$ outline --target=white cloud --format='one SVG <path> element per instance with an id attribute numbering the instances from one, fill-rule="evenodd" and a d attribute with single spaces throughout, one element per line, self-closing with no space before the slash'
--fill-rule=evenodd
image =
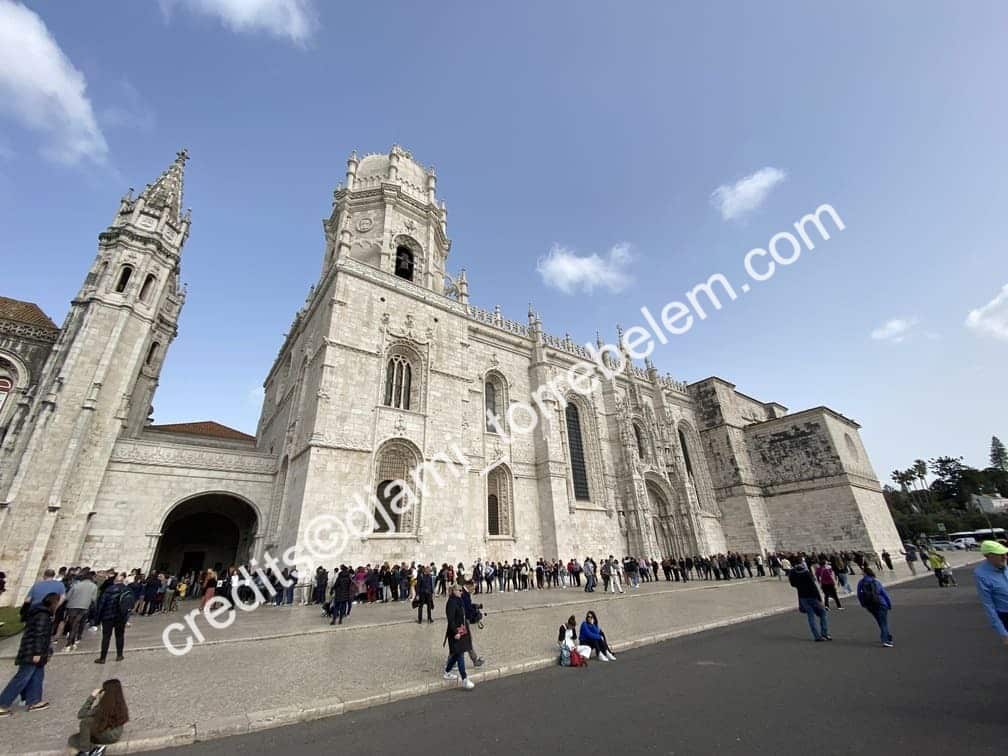
<path id="1" fill-rule="evenodd" d="M 1006 284 L 994 298 L 984 305 L 969 312 L 965 323 L 968 327 L 980 332 L 988 334 L 1000 339 L 1008 340 L 1008 284 Z"/>
<path id="2" fill-rule="evenodd" d="M 765 200 L 772 189 L 786 178 L 784 171 L 773 167 L 765 167 L 731 185 L 722 185 L 716 188 L 711 196 L 711 201 L 721 214 L 724 220 L 733 220 L 758 208 Z"/>
<path id="3" fill-rule="evenodd" d="M 162 10 L 167 16 L 173 6 L 182 5 L 196 13 L 219 18 L 231 31 L 239 32 L 263 31 L 302 46 L 311 37 L 318 25 L 317 14 L 313 0 L 161 0 Z"/>
<path id="4" fill-rule="evenodd" d="M 597 287 L 604 287 L 615 293 L 623 290 L 632 280 L 626 270 L 631 260 L 630 247 L 629 243 L 621 243 L 612 247 L 604 257 L 594 253 L 587 256 L 579 256 L 573 251 L 558 244 L 554 245 L 547 256 L 538 260 L 537 269 L 546 285 L 569 294 L 579 289 L 589 294 Z"/>
<path id="5" fill-rule="evenodd" d="M 895 318 L 888 321 L 881 326 L 873 330 L 870 335 L 872 339 L 877 340 L 899 343 L 903 341 L 910 330 L 919 322 L 917 318 Z"/>
<path id="6" fill-rule="evenodd" d="M 66 164 L 76 164 L 84 158 L 103 163 L 108 153 L 108 146 L 95 118 L 91 103 L 86 94 L 86 79 L 62 51 L 39 16 L 24 6 L 7 0 L 0 0 L 0 110 L 30 129 L 44 133 L 48 137 L 41 153 L 47 158 Z"/>

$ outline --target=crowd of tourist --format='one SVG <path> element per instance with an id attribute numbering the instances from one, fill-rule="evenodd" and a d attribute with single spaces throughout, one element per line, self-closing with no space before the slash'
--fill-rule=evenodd
<path id="1" fill-rule="evenodd" d="M 45 571 L 44 578 L 33 586 L 21 610 L 29 642 L 18 658 L 19 672 L 0 696 L 0 716 L 8 713 L 15 698 L 20 696 L 30 711 L 47 707 L 41 693 L 45 662 L 62 641 L 66 650 L 76 650 L 87 632 L 101 631 L 100 652 L 94 663 L 105 664 L 113 638 L 116 645 L 116 662 L 124 659 L 126 630 L 132 618 L 175 612 L 185 600 L 203 607 L 215 597 L 228 602 L 265 600 L 268 606 L 319 605 L 331 624 L 342 624 L 355 605 L 408 601 L 417 612 L 417 623 L 432 622 L 435 597 L 445 597 L 447 661 L 444 676 L 471 690 L 465 667 L 466 655 L 476 667 L 484 663 L 475 650 L 470 626 L 483 626 L 484 606 L 473 600 L 473 595 L 558 589 L 621 594 L 638 589 L 642 583 L 705 581 L 745 581 L 761 578 L 786 579 L 795 587 L 815 640 L 830 640 L 826 615 L 831 600 L 841 610 L 840 590 L 852 595 L 848 576 L 863 573 L 857 592 L 858 602 L 872 613 L 880 627 L 883 645 L 893 646 L 886 619 L 892 603 L 875 577 L 877 571 L 895 569 L 889 552 L 838 551 L 829 553 L 783 552 L 764 554 L 730 553 L 660 559 L 610 555 L 598 558 L 478 560 L 471 564 L 405 562 L 340 566 L 331 573 L 323 566 L 304 576 L 295 567 L 269 571 L 246 566 L 176 575 L 163 571 L 121 573 L 116 570 L 94 571 L 86 567 Z M 591 656 L 606 662 L 616 659 L 594 611 L 589 611 L 579 628 L 573 615 L 560 629 L 557 642 L 561 664 L 583 666 Z M 942 585 L 948 564 L 940 554 L 924 550 L 919 557 L 937 573 Z M 901 553 L 911 567 L 918 557 L 914 546 L 907 543 Z M 84 708 L 92 710 L 103 694 L 97 691 Z M 125 703 L 114 714 L 104 725 L 124 717 Z M 100 742 L 86 734 L 82 725 L 79 742 Z M 115 680 L 102 689 L 116 691 Z"/>

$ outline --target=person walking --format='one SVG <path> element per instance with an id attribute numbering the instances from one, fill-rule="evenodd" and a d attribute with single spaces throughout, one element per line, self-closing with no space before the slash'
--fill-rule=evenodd
<path id="1" fill-rule="evenodd" d="M 463 603 L 464 614 L 467 628 L 470 636 L 470 648 L 468 653 L 474 667 L 479 667 L 484 664 L 484 660 L 475 650 L 471 632 L 473 624 L 482 627 L 481 623 L 483 618 L 482 610 L 484 604 L 474 604 L 472 601 L 471 592 L 475 582 L 470 578 L 465 581 L 462 586 L 460 595 Z"/>
<path id="2" fill-rule="evenodd" d="M 332 600 L 330 607 L 330 625 L 337 624 L 342 624 L 344 618 L 348 616 L 352 609 L 353 585 L 348 566 L 341 565 L 331 588 Z"/>
<path id="3" fill-rule="evenodd" d="M 66 620 L 67 645 L 65 650 L 70 651 L 76 649 L 84 630 L 85 621 L 89 612 L 96 603 L 98 594 L 98 588 L 92 578 L 90 572 L 86 572 L 76 581 L 72 585 L 66 596 L 67 615 Z"/>
<path id="4" fill-rule="evenodd" d="M 96 610 L 96 621 L 101 625 L 102 633 L 100 655 L 94 662 L 100 664 L 105 664 L 113 632 L 114 632 L 117 652 L 116 661 L 122 661 L 124 657 L 124 644 L 125 628 L 133 606 L 132 599 L 132 591 L 125 583 L 126 573 L 119 573 L 116 577 L 113 585 L 103 592 Z"/>
<path id="5" fill-rule="evenodd" d="M 414 600 L 414 604 L 417 609 L 417 623 L 422 623 L 423 608 L 427 608 L 428 623 L 433 623 L 431 613 L 433 608 L 434 584 L 430 568 L 424 567 L 421 575 L 418 579 L 416 589 L 417 595 Z"/>
<path id="6" fill-rule="evenodd" d="M 828 610 L 829 606 L 829 601 L 831 598 L 836 602 L 837 610 L 842 610 L 842 606 L 840 602 L 836 587 L 836 581 L 835 574 L 830 564 L 823 559 L 816 568 L 815 573 L 816 578 L 821 586 L 825 605 Z"/>
<path id="7" fill-rule="evenodd" d="M 864 575 L 857 585 L 857 595 L 859 603 L 873 616 L 879 627 L 881 643 L 884 647 L 893 648 L 893 637 L 889 629 L 888 620 L 888 615 L 893 606 L 891 600 L 881 583 L 877 580 L 875 570 L 866 564 L 863 568 Z"/>
<path id="8" fill-rule="evenodd" d="M 823 603 L 819 590 L 811 573 L 803 561 L 798 561 L 790 571 L 788 578 L 791 585 L 796 589 L 799 603 L 799 610 L 806 615 L 809 627 L 815 642 L 833 640 L 828 631 L 827 610 Z M 818 619 L 818 628 L 815 620 Z"/>
<path id="9" fill-rule="evenodd" d="M 465 657 L 472 649 L 471 637 L 467 624 L 461 594 L 461 587 L 456 583 L 451 583 L 449 587 L 449 597 L 445 606 L 445 612 L 447 624 L 444 644 L 448 644 L 449 654 L 443 676 L 445 680 L 452 680 L 461 679 L 460 686 L 469 691 L 475 687 L 473 682 L 468 679 L 465 667 Z M 452 669 L 457 666 L 458 670 L 457 675 Z"/>
<path id="10" fill-rule="evenodd" d="M 122 737 L 124 726 L 130 719 L 120 680 L 112 678 L 106 681 L 88 696 L 78 713 L 78 732 L 69 737 L 68 746 L 77 750 L 77 755 L 99 756 L 104 753 L 105 746 L 118 742 Z"/>
<path id="11" fill-rule="evenodd" d="M 25 703 L 27 712 L 48 708 L 49 702 L 42 700 L 45 666 L 49 659 L 52 647 L 53 617 L 61 601 L 61 593 L 51 592 L 42 599 L 40 604 L 32 607 L 29 611 L 15 660 L 18 670 L 0 694 L 0 716 L 7 716 L 11 714 L 10 709 L 17 697 L 21 696 Z"/>
<path id="12" fill-rule="evenodd" d="M 913 575 L 916 576 L 916 563 L 918 560 L 918 550 L 916 546 L 908 542 L 904 544 L 904 550 L 899 552 L 905 556 L 908 567 Z"/>
<path id="13" fill-rule="evenodd" d="M 984 559 L 974 570 L 974 575 L 978 596 L 992 626 L 999 636 L 1003 644 L 1008 646 L 1008 570 L 1006 566 L 1008 562 L 1008 548 L 996 541 L 986 540 L 981 543 L 980 551 Z"/>
<path id="14" fill-rule="evenodd" d="M 886 568 L 890 571 L 894 571 L 894 569 L 891 556 L 887 550 L 883 550 L 881 553 L 881 558 L 884 563 Z"/>

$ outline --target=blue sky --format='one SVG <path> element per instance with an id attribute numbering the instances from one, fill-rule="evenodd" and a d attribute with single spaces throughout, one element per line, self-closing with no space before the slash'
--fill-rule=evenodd
<path id="1" fill-rule="evenodd" d="M 0 294 L 35 301 L 60 323 L 125 189 L 152 181 L 184 144 L 190 151 L 185 201 L 193 210 L 193 226 L 182 264 L 190 295 L 154 401 L 157 422 L 213 419 L 253 432 L 258 415 L 257 391 L 321 264 L 323 219 L 350 150 L 385 151 L 396 141 L 438 170 L 439 194 L 449 203 L 450 269 L 467 268 L 472 301 L 521 321 L 533 301 L 549 332 L 585 341 L 640 322 L 641 305 L 655 311 L 716 271 L 739 281 L 744 254 L 825 201 L 838 209 L 847 229 L 654 353 L 658 368 L 686 381 L 718 374 L 749 395 L 796 409 L 825 404 L 858 421 L 879 477 L 918 458 L 951 453 L 983 466 L 992 433 L 1008 440 L 1004 387 L 1008 362 L 1008 257 L 1004 73 L 1008 8 L 1000 3 L 510 3 L 504 11 L 471 3 L 324 3 L 307 0 L 172 0 L 98 5 L 0 0 Z"/>

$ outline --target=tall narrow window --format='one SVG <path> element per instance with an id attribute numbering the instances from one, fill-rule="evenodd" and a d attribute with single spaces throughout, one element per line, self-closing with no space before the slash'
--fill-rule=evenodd
<path id="1" fill-rule="evenodd" d="M 146 278 L 140 292 L 140 299 L 144 302 L 149 302 L 152 294 L 154 285 L 157 277 L 150 273 Z"/>
<path id="2" fill-rule="evenodd" d="M 640 427 L 634 422 L 633 427 L 635 436 L 638 456 L 641 460 L 645 460 L 645 447 Z"/>
<path id="3" fill-rule="evenodd" d="M 410 409 L 412 385 L 412 369 L 410 363 L 403 357 L 395 354 L 387 363 L 384 404 L 395 408 Z"/>
<path id="4" fill-rule="evenodd" d="M 130 266 L 126 265 L 122 269 L 115 288 L 116 293 L 123 293 L 127 287 L 134 269 Z"/>
<path id="5" fill-rule="evenodd" d="M 150 346 L 147 354 L 146 361 L 146 365 L 148 366 L 152 365 L 157 355 L 159 347 L 159 342 L 155 341 Z"/>
<path id="6" fill-rule="evenodd" d="M 413 282 L 414 270 L 414 257 L 412 252 L 407 246 L 398 246 L 396 250 L 395 271 L 395 275 Z"/>
<path id="7" fill-rule="evenodd" d="M 512 529 L 511 474 L 506 465 L 498 465 L 487 475 L 487 535 L 492 536 L 512 536 Z"/>
<path id="8" fill-rule="evenodd" d="M 682 430 L 678 428 L 678 435 L 682 449 L 687 472 L 690 477 L 692 477 L 693 473 L 691 461 L 686 440 Z"/>
<path id="9" fill-rule="evenodd" d="M 499 415 L 497 399 L 497 389 L 493 382 L 487 381 L 485 384 L 485 396 L 486 430 L 489 432 L 496 432 L 499 423 L 498 419 Z"/>
<path id="10" fill-rule="evenodd" d="M 391 480 L 386 480 L 379 483 L 377 490 L 377 503 L 375 515 L 375 532 L 400 532 L 400 519 L 399 502 L 403 495 L 401 483 Z"/>
<path id="11" fill-rule="evenodd" d="M 488 531 L 489 535 L 494 536 L 500 535 L 500 518 L 499 501 L 496 494 L 492 493 L 488 495 Z"/>
<path id="12" fill-rule="evenodd" d="M 8 378 L 4 377 L 0 377 L 0 414 L 2 414 L 6 402 L 13 390 L 13 382 Z"/>
<path id="13" fill-rule="evenodd" d="M 565 412 L 574 494 L 576 500 L 590 500 L 580 417 L 578 410 L 573 402 L 568 402 Z"/>

